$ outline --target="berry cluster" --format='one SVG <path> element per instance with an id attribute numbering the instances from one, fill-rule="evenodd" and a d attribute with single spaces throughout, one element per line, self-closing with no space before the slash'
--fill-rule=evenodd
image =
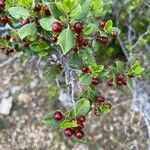
<path id="1" fill-rule="evenodd" d="M 1 48 L 3 53 L 7 56 L 11 54 L 15 51 L 13 48 L 6 48 L 0 47 Z"/>
<path id="2" fill-rule="evenodd" d="M 64 129 L 64 135 L 68 137 L 72 137 L 74 134 L 76 138 L 81 139 L 84 135 L 84 131 L 82 129 L 84 128 L 84 124 L 83 124 L 86 120 L 85 116 L 80 116 L 76 118 L 77 122 L 77 127 L 67 128 Z M 63 118 L 63 116 L 61 112 L 60 111 L 56 111 L 54 114 L 54 120 L 59 121 L 61 121 Z"/>

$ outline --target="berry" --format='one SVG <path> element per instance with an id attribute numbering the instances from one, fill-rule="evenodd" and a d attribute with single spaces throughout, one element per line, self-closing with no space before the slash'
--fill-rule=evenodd
<path id="1" fill-rule="evenodd" d="M 103 103 L 105 100 L 104 96 L 100 95 L 97 99 L 97 100 L 99 103 Z"/>
<path id="2" fill-rule="evenodd" d="M 73 130 L 70 128 L 66 128 L 64 131 L 65 136 L 70 137 L 73 135 Z"/>
<path id="3" fill-rule="evenodd" d="M 84 39 L 83 38 L 82 36 L 77 36 L 76 39 L 77 44 L 80 46 L 84 45 L 83 44 Z"/>
<path id="4" fill-rule="evenodd" d="M 4 8 L 5 6 L 5 1 L 4 0 L 0 0 L 0 8 Z"/>
<path id="5" fill-rule="evenodd" d="M 9 53 L 13 53 L 14 51 L 14 49 L 9 49 Z"/>
<path id="6" fill-rule="evenodd" d="M 48 5 L 44 6 L 43 10 L 45 15 L 50 15 L 50 11 L 48 6 L 46 6 Z"/>
<path id="7" fill-rule="evenodd" d="M 113 86 L 113 82 L 112 79 L 108 81 L 107 84 L 110 88 L 111 87 Z"/>
<path id="8" fill-rule="evenodd" d="M 99 42 L 101 42 L 105 45 L 109 42 L 108 37 L 104 36 L 101 36 L 99 40 L 101 41 Z"/>
<path id="9" fill-rule="evenodd" d="M 102 20 L 99 24 L 99 29 L 103 29 L 105 26 L 105 22 L 103 21 Z"/>
<path id="10" fill-rule="evenodd" d="M 88 40 L 86 39 L 84 39 L 82 45 L 84 46 L 88 46 Z"/>
<path id="11" fill-rule="evenodd" d="M 7 16 L 3 16 L 0 18 L 0 22 L 2 22 L 4 24 L 8 23 L 8 17 Z"/>
<path id="12" fill-rule="evenodd" d="M 99 83 L 100 82 L 98 78 L 93 78 L 92 80 L 92 84 L 93 86 L 97 86 Z"/>
<path id="13" fill-rule="evenodd" d="M 82 70 L 83 73 L 88 73 L 89 69 L 88 67 L 83 67 Z"/>
<path id="14" fill-rule="evenodd" d="M 82 122 L 82 123 L 86 121 L 86 117 L 84 116 L 79 116 L 77 119 L 78 122 Z"/>
<path id="15" fill-rule="evenodd" d="M 74 53 L 76 53 L 78 52 L 78 48 L 76 46 L 71 49 Z"/>
<path id="16" fill-rule="evenodd" d="M 118 32 L 115 32 L 115 31 L 111 33 L 112 37 L 115 38 L 118 36 Z"/>
<path id="17" fill-rule="evenodd" d="M 24 45 L 24 47 L 28 48 L 29 47 L 29 43 L 27 42 L 25 42 Z"/>
<path id="18" fill-rule="evenodd" d="M 54 32 L 61 32 L 62 28 L 62 27 L 61 23 L 57 22 L 54 22 L 52 26 L 53 33 Z"/>
<path id="19" fill-rule="evenodd" d="M 82 23 L 78 22 L 76 22 L 73 27 L 73 31 L 78 34 L 80 34 L 81 33 L 83 28 Z"/>
<path id="20" fill-rule="evenodd" d="M 135 76 L 133 74 L 129 74 L 127 75 L 129 78 L 133 78 Z"/>
<path id="21" fill-rule="evenodd" d="M 29 19 L 23 19 L 21 22 L 22 25 L 25 25 L 30 23 Z"/>
<path id="22" fill-rule="evenodd" d="M 123 86 L 121 85 L 126 85 L 126 82 L 123 80 L 118 80 L 117 83 L 118 85 Z"/>
<path id="23" fill-rule="evenodd" d="M 50 42 L 53 43 L 57 42 L 57 38 L 58 37 L 54 36 L 50 38 Z"/>
<path id="24" fill-rule="evenodd" d="M 78 122 L 77 125 L 78 130 L 79 129 L 83 129 L 84 128 L 84 124 L 82 122 Z"/>
<path id="25" fill-rule="evenodd" d="M 40 12 L 41 8 L 41 5 L 39 4 L 35 4 L 34 9 L 34 11 L 39 12 Z"/>
<path id="26" fill-rule="evenodd" d="M 95 38 L 97 40 L 95 41 L 100 41 L 100 35 L 98 33 Z"/>
<path id="27" fill-rule="evenodd" d="M 11 38 L 11 36 L 7 34 L 5 38 L 6 38 L 6 39 L 8 42 Z"/>
<path id="28" fill-rule="evenodd" d="M 76 129 L 75 136 L 79 139 L 80 139 L 84 136 L 84 132 L 82 130 L 78 129 L 77 131 Z"/>
<path id="29" fill-rule="evenodd" d="M 124 75 L 121 73 L 117 75 L 117 79 L 120 81 L 124 79 Z"/>
<path id="30" fill-rule="evenodd" d="M 54 118 L 56 121 L 60 121 L 61 120 L 63 116 L 61 112 L 60 111 L 56 111 L 54 114 Z"/>

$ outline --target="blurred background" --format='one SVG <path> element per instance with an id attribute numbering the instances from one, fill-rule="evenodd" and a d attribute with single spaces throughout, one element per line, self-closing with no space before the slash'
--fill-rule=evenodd
<path id="1" fill-rule="evenodd" d="M 114 89 L 99 89 L 104 92 L 105 96 L 113 105 L 111 113 L 97 117 L 91 112 L 88 117 L 86 127 L 87 125 L 87 133 L 89 136 L 89 142 L 86 144 L 81 143 L 73 139 L 65 138 L 62 133 L 46 126 L 42 122 L 42 118 L 48 113 L 57 109 L 66 110 L 70 105 L 70 101 L 67 101 L 67 95 L 63 88 L 60 92 L 52 78 L 53 72 L 47 66 L 46 62 L 36 57 L 30 57 L 26 54 L 21 53 L 17 53 L 7 56 L 0 52 L 0 150 L 71 150 L 146 150 L 150 150 L 150 79 L 150 0 L 115 0 L 109 1 L 105 0 L 105 8 L 106 12 L 105 19 L 108 20 L 111 18 L 117 27 L 121 28 L 121 34 L 118 40 L 112 42 L 107 48 L 99 50 L 97 55 L 100 57 L 100 63 L 109 64 L 119 59 L 129 63 L 138 60 L 145 68 L 144 74 L 141 80 L 133 80 L 135 90 L 131 91 L 125 88 L 123 91 L 118 91 Z"/>

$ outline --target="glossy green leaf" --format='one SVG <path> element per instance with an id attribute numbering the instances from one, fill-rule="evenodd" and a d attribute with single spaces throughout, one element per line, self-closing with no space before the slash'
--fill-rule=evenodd
<path id="1" fill-rule="evenodd" d="M 81 115 L 86 115 L 90 110 L 90 101 L 84 98 L 79 100 L 78 100 L 75 105 L 68 114 L 68 117 L 73 118 L 74 118 Z"/>
<path id="2" fill-rule="evenodd" d="M 81 78 L 80 76 L 80 80 L 81 84 L 86 85 L 90 85 L 92 81 L 92 77 L 90 75 L 86 74 L 84 74 L 84 76 L 83 74 Z"/>
<path id="3" fill-rule="evenodd" d="M 60 34 L 58 38 L 58 43 L 61 47 L 63 52 L 63 54 L 65 54 L 70 51 L 70 49 L 74 46 L 75 42 L 75 38 L 73 33 L 69 28 L 69 27 L 65 29 L 60 33 Z"/>
<path id="4" fill-rule="evenodd" d="M 93 24 L 89 24 L 84 28 L 83 33 L 86 35 L 88 35 L 92 33 L 94 28 Z"/>
<path id="5" fill-rule="evenodd" d="M 116 68 L 118 73 L 123 72 L 125 68 L 124 69 L 124 65 L 123 62 L 119 61 L 118 61 L 116 63 Z"/>
<path id="6" fill-rule="evenodd" d="M 127 81 L 127 85 L 132 91 L 133 89 L 132 79 L 128 78 Z"/>
<path id="7" fill-rule="evenodd" d="M 22 7 L 18 6 L 14 7 L 12 7 L 8 9 L 9 14 L 14 18 L 17 19 L 24 18 L 28 18 L 30 15 L 29 11 L 26 9 Z"/>
<path id="8" fill-rule="evenodd" d="M 100 73 L 104 70 L 104 66 L 103 65 L 91 64 L 89 67 L 89 68 L 92 72 L 93 73 Z"/>
<path id="9" fill-rule="evenodd" d="M 102 0 L 91 0 L 92 2 L 92 10 L 94 14 L 96 17 L 100 16 L 100 15 L 103 10 L 103 5 L 104 5 Z"/>
<path id="10" fill-rule="evenodd" d="M 74 18 L 75 17 L 80 13 L 81 13 L 82 9 L 81 11 L 81 5 L 77 5 L 70 13 L 70 17 Z"/>
<path id="11" fill-rule="evenodd" d="M 21 6 L 25 6 L 24 7 L 31 5 L 33 1 L 31 0 L 19 0 L 18 4 Z"/>
<path id="12" fill-rule="evenodd" d="M 110 30 L 111 30 L 112 26 L 113 28 L 113 24 L 112 20 L 108 20 L 105 25 L 104 27 L 104 31 L 107 32 Z"/>
<path id="13" fill-rule="evenodd" d="M 32 35 L 36 35 L 37 33 L 37 29 L 35 23 L 29 23 L 31 24 L 27 24 L 22 27 L 18 30 L 18 34 L 21 39 L 23 39 L 28 36 Z"/>
<path id="14" fill-rule="evenodd" d="M 77 121 L 75 120 L 70 121 L 72 120 L 66 120 L 66 119 L 60 123 L 60 128 L 64 129 L 67 128 L 77 127 Z"/>
<path id="15" fill-rule="evenodd" d="M 70 11 L 68 7 L 61 2 L 58 2 L 57 5 L 59 9 L 66 13 L 69 13 Z"/>
<path id="16" fill-rule="evenodd" d="M 108 105 L 106 104 L 108 103 L 103 103 L 103 104 L 98 107 L 100 108 L 98 108 L 101 113 L 109 113 L 110 111 L 110 109 Z"/>
<path id="17" fill-rule="evenodd" d="M 53 29 L 51 27 L 54 22 L 57 21 L 54 17 L 50 16 L 51 17 L 47 17 L 40 19 L 40 21 L 39 22 L 43 29 L 48 30 L 46 31 L 50 31 Z"/>

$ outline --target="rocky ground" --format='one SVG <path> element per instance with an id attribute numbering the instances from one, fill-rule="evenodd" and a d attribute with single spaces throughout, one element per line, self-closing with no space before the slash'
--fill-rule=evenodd
<path id="1" fill-rule="evenodd" d="M 37 66 L 37 61 L 36 59 L 20 62 L 20 59 L 17 58 L 12 61 L 4 66 L 0 65 L 0 104 L 3 108 L 7 105 L 8 111 L 5 113 L 1 106 L 0 125 L 0 150 L 59 150 L 127 150 L 146 150 L 148 143 L 148 137 L 147 128 L 143 118 L 138 113 L 133 111 L 130 106 L 132 98 L 131 92 L 126 89 L 122 92 L 115 91 L 114 89 L 103 89 L 108 100 L 113 103 L 113 108 L 111 113 L 103 115 L 99 117 L 95 117 L 92 111 L 88 117 L 87 127 L 88 129 L 89 140 L 88 144 L 84 144 L 74 140 L 69 140 L 53 129 L 46 127 L 41 121 L 43 117 L 49 112 L 58 108 L 60 104 L 57 99 L 49 100 L 47 95 L 49 89 L 47 83 L 39 77 L 40 72 Z M 4 55 L 0 54 L 0 64 L 14 57 L 13 55 L 8 58 L 7 59 Z"/>

